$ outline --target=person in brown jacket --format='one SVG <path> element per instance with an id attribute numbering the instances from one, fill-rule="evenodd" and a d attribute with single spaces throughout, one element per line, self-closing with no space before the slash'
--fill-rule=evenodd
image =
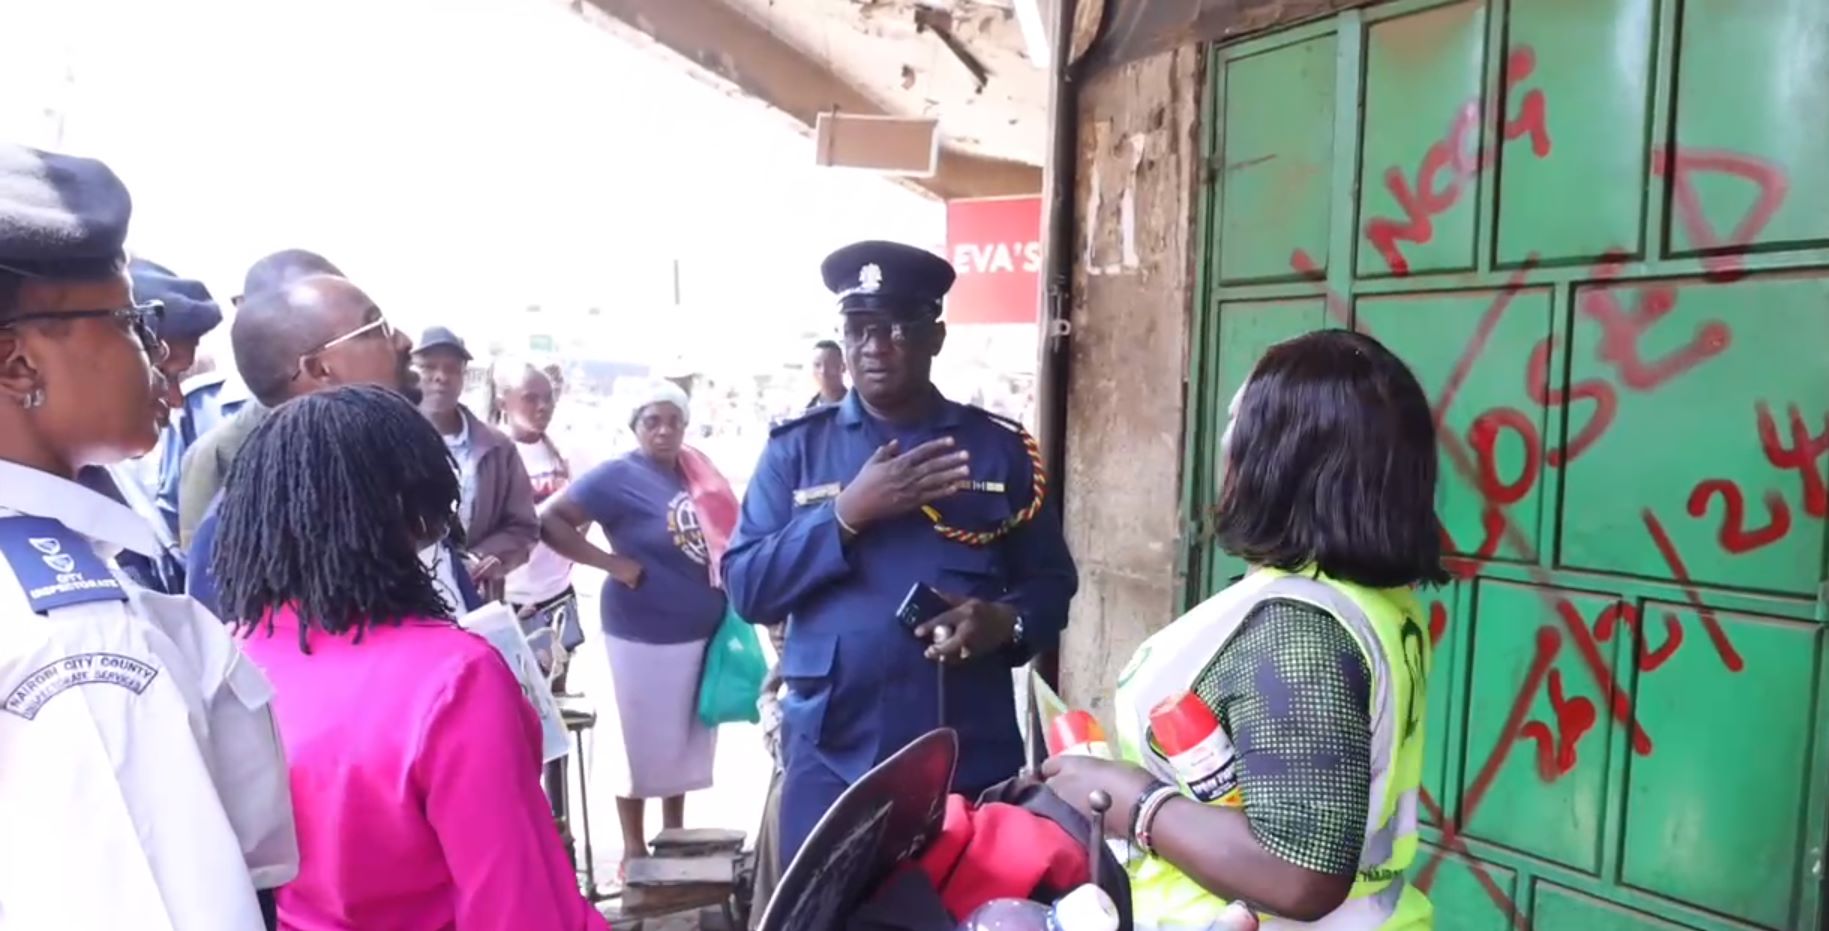
<path id="1" fill-rule="evenodd" d="M 501 600 L 507 573 L 525 564 L 540 535 L 531 481 L 512 440 L 471 413 L 461 402 L 467 368 L 472 358 L 462 339 L 446 327 L 434 326 L 424 331 L 413 352 L 413 362 L 420 376 L 421 410 L 439 431 L 456 463 L 461 491 L 459 517 L 464 530 L 465 568 L 485 599 Z"/>

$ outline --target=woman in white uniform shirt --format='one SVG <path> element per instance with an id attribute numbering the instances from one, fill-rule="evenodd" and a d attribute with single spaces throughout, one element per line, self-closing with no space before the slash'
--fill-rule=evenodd
<path id="1" fill-rule="evenodd" d="M 276 887 L 296 875 L 297 855 L 286 776 L 264 676 L 236 650 L 226 629 L 191 599 L 151 593 L 131 583 L 112 562 L 125 549 L 156 557 L 158 544 L 135 512 L 72 481 L 78 470 L 143 454 L 155 444 L 164 401 L 163 380 L 154 367 L 165 351 L 152 329 L 160 307 L 133 304 L 122 248 L 131 205 L 118 179 L 98 162 L 0 145 L 0 927 L 68 931 L 254 931 L 264 924 L 255 889 Z"/>

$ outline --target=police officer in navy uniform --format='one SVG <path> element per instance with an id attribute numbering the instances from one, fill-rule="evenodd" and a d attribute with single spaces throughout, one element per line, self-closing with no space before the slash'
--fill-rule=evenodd
<path id="1" fill-rule="evenodd" d="M 1079 581 L 1033 440 L 1014 422 L 944 398 L 931 382 L 931 367 L 945 340 L 941 301 L 956 277 L 951 265 L 929 252 L 899 243 L 868 241 L 840 248 L 821 266 L 825 284 L 838 295 L 844 349 L 854 388 L 841 403 L 815 409 L 774 429 L 746 492 L 740 524 L 722 564 L 727 593 L 742 617 L 789 620 L 780 670 L 790 692 L 782 702 L 784 770 L 779 850 L 789 862 L 813 826 L 846 786 L 914 738 L 942 724 L 957 729 L 962 747 L 954 790 L 972 795 L 1019 772 L 1025 753 L 1016 720 L 1011 670 L 1057 642 Z M 898 609 L 916 583 L 928 585 L 952 607 L 910 631 L 897 618 Z M 950 632 L 935 643 L 934 630 L 942 625 Z"/>
<path id="2" fill-rule="evenodd" d="M 190 599 L 147 590 L 118 569 L 119 552 L 160 555 L 154 531 L 134 510 L 76 483 L 78 471 L 142 455 L 155 444 L 165 403 L 158 305 L 134 302 L 123 250 L 131 203 L 117 176 L 99 162 L 0 144 L 0 887 L 0 924 L 21 928 L 252 931 L 266 924 L 256 890 L 275 888 L 296 876 L 298 856 L 285 763 L 270 706 L 272 689 L 259 669 L 242 657 L 228 629 Z"/>
<path id="3" fill-rule="evenodd" d="M 165 267 L 136 255 L 129 268 L 137 301 L 159 301 L 166 307 L 159 335 L 168 347 L 168 357 L 162 368 L 168 380 L 172 411 L 160 439 L 158 485 L 153 491 L 165 532 L 175 543 L 178 531 L 178 488 L 182 456 L 196 438 L 233 410 L 234 400 L 223 396 L 223 374 L 213 371 L 194 375 L 201 340 L 222 322 L 222 310 L 204 282 L 179 275 Z"/>
<path id="4" fill-rule="evenodd" d="M 116 557 L 117 566 L 139 585 L 168 594 L 183 594 L 186 576 L 184 557 L 177 539 L 176 487 L 178 455 L 172 435 L 186 402 L 177 389 L 181 377 L 194 363 L 198 342 L 222 321 L 221 310 L 202 281 L 180 277 L 169 269 L 141 257 L 133 257 L 128 268 L 136 304 L 158 304 L 162 309 L 155 322 L 156 334 L 166 347 L 166 359 L 158 365 L 166 380 L 169 418 L 162 437 L 159 488 L 146 489 L 130 462 L 87 467 L 78 474 L 78 482 L 133 509 L 147 521 L 157 541 L 159 553 L 155 558 L 125 550 Z M 174 491 L 169 509 L 161 496 L 168 483 Z"/>

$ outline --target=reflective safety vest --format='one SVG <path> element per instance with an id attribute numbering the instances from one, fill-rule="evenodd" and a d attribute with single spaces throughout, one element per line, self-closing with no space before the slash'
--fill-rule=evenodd
<path id="1" fill-rule="evenodd" d="M 1370 719 L 1372 723 L 1370 802 L 1358 875 L 1345 903 L 1323 919 L 1308 924 L 1260 914 L 1263 931 L 1303 928 L 1321 931 L 1426 931 L 1433 927 L 1433 909 L 1426 896 L 1407 882 L 1403 873 L 1415 859 L 1430 643 L 1414 594 L 1406 589 L 1374 590 L 1323 577 L 1260 569 L 1196 607 L 1144 643 L 1120 676 L 1115 708 L 1120 755 L 1206 804 L 1235 807 L 1244 804 L 1235 784 L 1204 788 L 1212 800 L 1200 797 L 1182 781 L 1148 736 L 1148 715 L 1162 700 L 1193 688 L 1200 675 L 1235 634 L 1250 610 L 1266 599 L 1292 599 L 1325 610 L 1352 634 L 1371 670 Z M 1229 902 L 1205 890 L 1167 860 L 1136 851 L 1128 865 L 1137 931 L 1197 931 L 1212 928 Z M 1234 750 L 1226 739 L 1222 753 L 1229 760 Z"/>

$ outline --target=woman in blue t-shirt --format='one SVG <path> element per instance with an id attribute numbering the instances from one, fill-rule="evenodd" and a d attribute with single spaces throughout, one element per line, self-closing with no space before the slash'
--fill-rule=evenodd
<path id="1" fill-rule="evenodd" d="M 725 615 L 726 600 L 714 577 L 717 544 L 728 535 L 702 523 L 701 511 L 720 513 L 726 509 L 709 507 L 697 477 L 703 457 L 683 444 L 689 406 L 685 392 L 669 382 L 655 382 L 634 404 L 630 420 L 639 448 L 591 469 L 548 501 L 542 510 L 542 540 L 556 552 L 580 564 L 594 566 L 609 574 L 602 588 L 601 609 L 628 767 L 616 787 L 626 860 L 646 855 L 645 800 L 661 797 L 664 828 L 682 826 L 685 793 L 711 787 L 716 733 L 697 717 L 697 697 L 706 646 Z M 592 523 L 601 525 L 613 551 L 596 546 L 585 535 Z"/>

